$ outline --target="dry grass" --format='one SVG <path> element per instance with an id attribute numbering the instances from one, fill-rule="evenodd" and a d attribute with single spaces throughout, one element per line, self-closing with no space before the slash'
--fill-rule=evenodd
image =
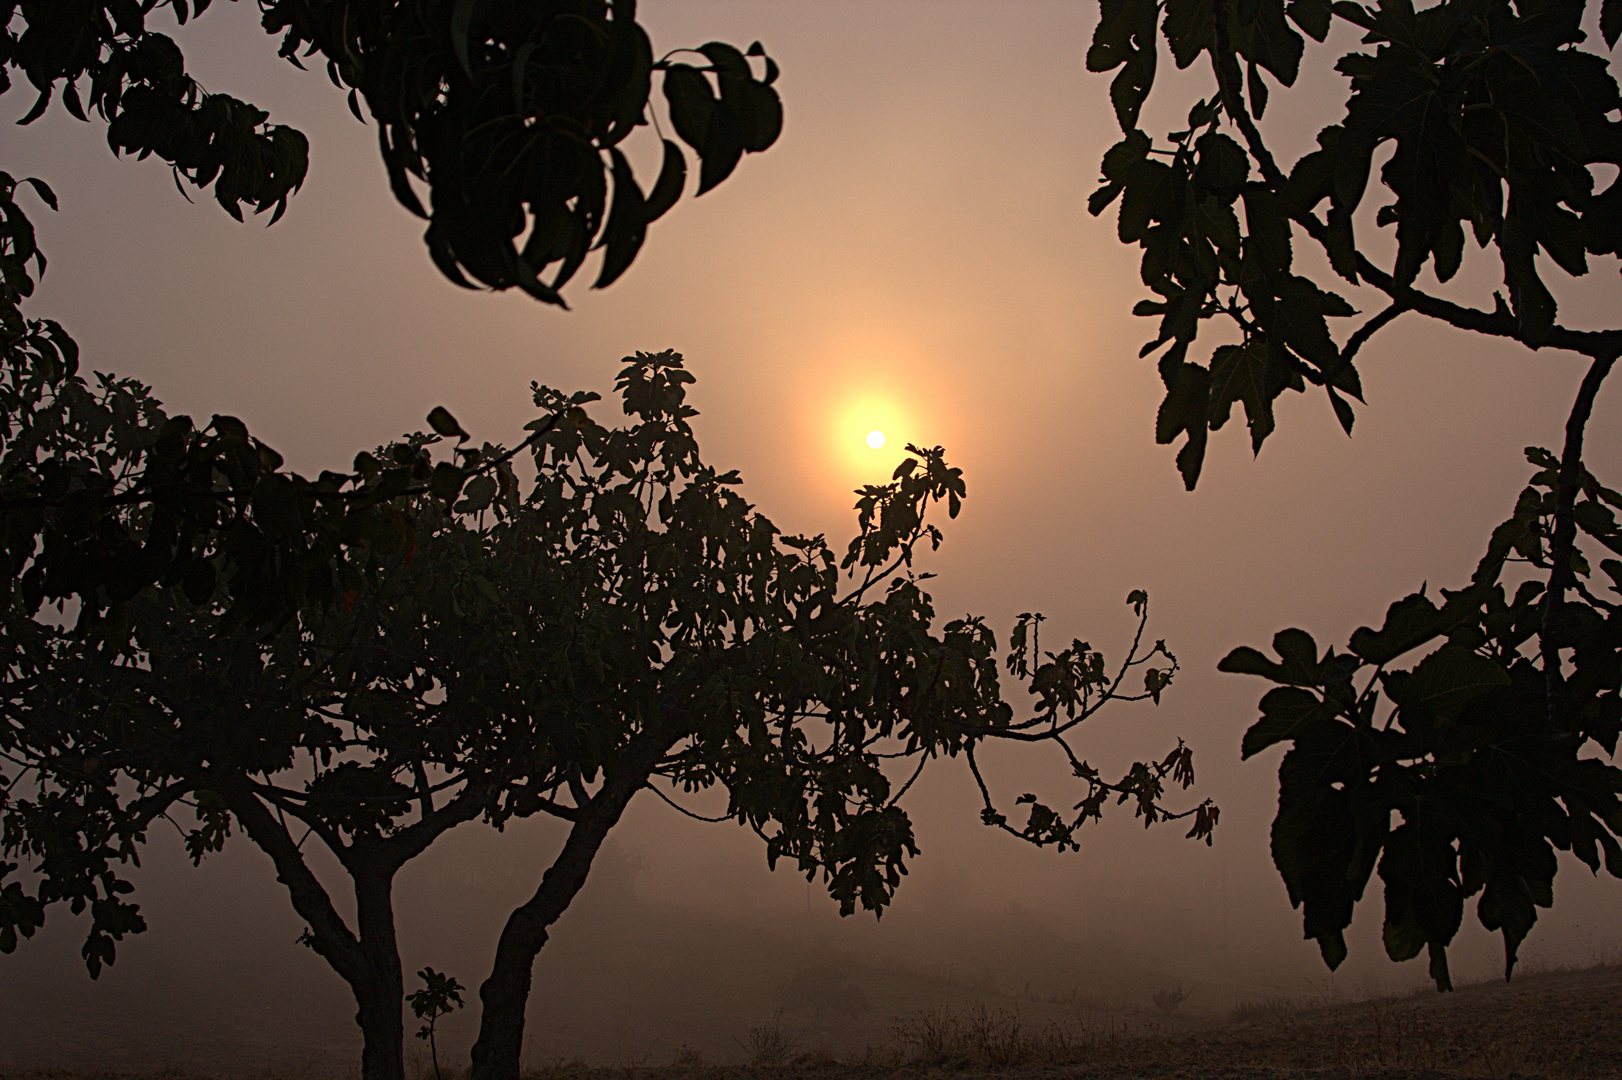
<path id="1" fill-rule="evenodd" d="M 1049 1023 L 1034 1027 L 1026 1024 L 1018 1012 L 976 1004 L 957 1009 L 947 1008 L 927 1011 L 898 1019 L 893 1027 L 894 1046 L 886 1052 L 868 1053 L 869 1062 L 916 1068 L 939 1068 L 1001 1071 L 1099 1061 L 1119 1057 L 1131 1045 L 1158 1034 L 1155 1028 L 1132 1031 L 1114 1024 L 1098 1027 Z"/>
<path id="2" fill-rule="evenodd" d="M 1300 1005 L 1282 999 L 1241 1004 L 1226 1017 L 1191 1029 L 1185 1021 L 1170 1029 L 1154 1024 L 1028 1024 L 1017 1011 L 974 1005 L 921 1012 L 896 1020 L 890 1046 L 870 1050 L 862 1059 L 833 1064 L 794 1057 L 766 1074 L 781 1080 L 865 1080 L 872 1077 L 991 1074 L 1029 1080 L 1132 1080 L 1136 1078 L 1181 1078 L 1187 1080 L 1284 1080 L 1290 1078 L 1365 1080 L 1540 1077 L 1549 1080 L 1622 1080 L 1622 966 L 1523 975 L 1512 982 L 1470 986 L 1448 995 L 1428 993 L 1365 1002 Z M 707 1069 L 706 1080 L 734 1080 L 759 1076 L 767 1070 Z M 602 1075 L 573 1080 L 610 1080 Z"/>
<path id="3" fill-rule="evenodd" d="M 625 1065 L 610 1068 L 561 1061 L 527 1075 L 526 1080 L 964 1080 L 979 1076 L 1024 1080 L 1447 1080 L 1454 1078 L 1544 1078 L 1548 1080 L 1622 1080 L 1622 966 L 1518 976 L 1514 983 L 1471 986 L 1449 995 L 1423 994 L 1357 1003 L 1298 1005 L 1281 999 L 1248 1003 L 1233 1009 L 1226 1018 L 1191 1027 L 1186 1017 L 1171 1028 L 1156 1026 L 1031 1024 L 1016 1011 L 975 1005 L 918 1012 L 894 1021 L 889 1043 L 840 1062 L 821 1050 L 802 1051 L 798 1034 L 784 1026 L 781 1012 L 749 1031 L 739 1048 L 748 1065 L 716 1065 L 684 1046 L 669 1066 Z M 0 1080 L 137 1080 L 133 1075 L 0 1070 Z M 140 1080 L 222 1080 L 168 1072 Z M 267 1072 L 243 1080 L 279 1080 Z"/>

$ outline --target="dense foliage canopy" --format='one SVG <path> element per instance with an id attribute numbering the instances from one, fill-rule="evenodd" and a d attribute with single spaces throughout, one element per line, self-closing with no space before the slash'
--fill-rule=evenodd
<path id="1" fill-rule="evenodd" d="M 1246 757 L 1286 741 L 1273 858 L 1331 968 L 1346 956 L 1343 934 L 1373 872 L 1385 883 L 1385 949 L 1397 961 L 1427 949 L 1436 985 L 1450 987 L 1445 951 L 1461 924 L 1464 900 L 1479 893 L 1478 918 L 1504 937 L 1508 972 L 1540 906 L 1550 906 L 1557 848 L 1622 877 L 1622 772 L 1594 755 L 1615 753 L 1622 708 L 1622 561 L 1602 560 L 1603 583 L 1579 541 L 1622 555 L 1621 496 L 1597 482 L 1583 463 L 1583 436 L 1599 389 L 1622 350 L 1622 329 L 1583 331 L 1562 326 L 1546 274 L 1586 275 L 1590 257 L 1622 253 L 1622 184 L 1604 168 L 1622 164 L 1622 95 L 1605 56 L 1580 47 L 1592 14 L 1608 47 L 1622 35 L 1622 1 L 1606 0 L 1595 14 L 1580 0 L 1446 0 L 1418 11 L 1409 0 L 1105 0 L 1087 63 L 1093 71 L 1117 70 L 1110 93 L 1124 138 L 1105 155 L 1094 215 L 1119 200 L 1119 239 L 1143 248 L 1142 279 L 1157 295 L 1134 310 L 1161 319 L 1153 351 L 1166 389 L 1155 432 L 1161 444 L 1185 438 L 1176 462 L 1189 489 L 1198 481 L 1208 438 L 1242 404 L 1256 451 L 1274 430 L 1274 402 L 1284 391 L 1320 387 L 1349 435 L 1362 392 L 1355 357 L 1377 331 L 1407 313 L 1589 359 L 1559 453 L 1528 449 L 1535 474 L 1466 588 L 1433 599 L 1417 593 L 1392 606 L 1381 630 L 1361 629 L 1341 654 L 1292 629 L 1274 639 L 1279 661 L 1241 647 L 1221 666 L 1276 681 L 1243 745 Z M 1286 168 L 1276 158 L 1259 123 L 1275 86 L 1294 87 L 1310 40 L 1324 44 L 1337 23 L 1356 29 L 1364 47 L 1340 55 L 1335 69 L 1350 80 L 1344 118 L 1321 129 L 1317 148 Z M 1191 107 L 1186 127 L 1158 142 L 1137 126 L 1161 57 L 1161 34 L 1178 68 L 1209 61 L 1214 91 Z M 1465 227 L 1500 265 L 1506 292 L 1486 311 L 1427 292 L 1420 271 L 1447 283 L 1467 256 Z M 1389 304 L 1337 342 L 1328 323 L 1358 314 L 1329 284 L 1295 271 L 1294 247 L 1304 240 L 1318 246 L 1341 279 L 1382 293 Z M 1386 153 L 1374 226 L 1396 228 L 1389 265 L 1378 265 L 1360 237 L 1375 154 Z M 1202 363 L 1191 352 L 1208 323 L 1227 336 Z"/>

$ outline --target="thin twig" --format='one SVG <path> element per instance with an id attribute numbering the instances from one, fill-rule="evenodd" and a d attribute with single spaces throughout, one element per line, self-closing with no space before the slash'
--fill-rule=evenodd
<path id="1" fill-rule="evenodd" d="M 672 808 L 684 815 L 695 820 L 710 823 L 717 823 L 732 820 L 731 815 L 723 815 L 714 817 L 701 815 L 681 806 L 669 797 L 656 786 L 650 782 L 645 786 Z"/>

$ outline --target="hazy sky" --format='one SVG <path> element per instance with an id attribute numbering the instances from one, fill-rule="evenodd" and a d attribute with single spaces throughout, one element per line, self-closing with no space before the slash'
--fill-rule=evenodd
<path id="1" fill-rule="evenodd" d="M 437 274 L 420 241 L 422 225 L 392 201 L 374 144 L 324 77 L 279 62 L 251 4 L 218 4 L 178 37 L 203 84 L 254 101 L 311 136 L 311 176 L 278 226 L 238 225 L 205 199 L 189 206 L 160 164 L 114 160 L 100 126 L 75 123 L 57 109 L 31 128 L 4 127 L 5 169 L 50 181 L 63 209 L 35 217 L 51 265 L 30 311 L 59 318 L 81 341 L 85 367 L 143 378 L 177 411 L 236 413 L 302 470 L 347 463 L 354 451 L 420 426 L 429 407 L 445 404 L 476 437 L 511 442 L 531 415 L 528 381 L 608 391 L 622 355 L 673 346 L 689 359 L 707 459 L 743 471 L 748 495 L 783 528 L 848 535 L 852 487 L 885 478 L 905 440 L 944 445 L 967 476 L 970 497 L 930 568 L 941 613 L 985 612 L 1003 635 L 1016 612 L 1043 609 L 1056 640 L 1081 635 L 1115 656 L 1131 627 L 1122 600 L 1136 586 L 1153 596 L 1153 626 L 1185 666 L 1163 705 L 1105 712 L 1081 752 L 1111 768 L 1186 738 L 1223 821 L 1211 850 L 1168 828 L 1147 835 L 1125 814 L 1088 834 L 1080 856 L 1028 850 L 981 827 L 970 778 L 950 761 L 928 775 L 909 802 L 923 850 L 889 917 L 833 923 L 826 899 L 811 898 L 817 939 L 921 970 L 974 954 L 994 981 L 1017 986 L 1044 950 L 996 946 L 1014 904 L 1055 940 L 1114 944 L 1118 963 L 1144 962 L 1133 983 L 1205 980 L 1211 1000 L 1305 991 L 1326 977 L 1267 855 L 1279 751 L 1241 765 L 1237 748 L 1264 686 L 1214 671 L 1226 650 L 1296 624 L 1335 644 L 1418 585 L 1464 581 L 1528 474 L 1520 448 L 1555 442 L 1579 374 L 1575 360 L 1452 333 L 1409 315 L 1378 335 L 1359 358 L 1369 404 L 1347 440 L 1322 396 L 1281 398 L 1279 429 L 1255 461 L 1240 419 L 1214 436 L 1199 491 L 1184 493 L 1169 449 L 1152 442 L 1160 380 L 1136 351 L 1155 326 L 1128 313 L 1146 293 L 1113 221 L 1085 213 L 1103 150 L 1117 138 L 1106 82 L 1081 64 L 1097 11 L 1086 1 L 646 0 L 642 15 L 658 48 L 760 39 L 783 66 L 784 134 L 719 188 L 659 221 L 632 270 L 605 293 L 573 287 L 569 314 L 522 297 L 460 291 Z M 216 940 L 194 965 L 229 964 L 232 929 L 260 919 L 289 978 L 310 980 L 348 1023 L 341 984 L 290 942 L 298 927 L 263 858 L 244 848 L 191 872 L 172 846 L 143 877 L 150 930 L 93 992 L 83 987 L 71 919 L 54 912 L 46 935 L 0 963 L 0 999 L 46 971 L 94 1027 L 141 977 L 166 978 L 163 957 Z M 804 882 L 766 871 L 758 840 L 736 828 L 685 822 L 651 799 L 634 804 L 617 837 L 621 892 L 699 935 L 742 924 L 792 936 L 808 925 Z M 482 978 L 500 907 L 532 889 L 552 832 L 495 838 L 467 831 L 402 874 L 404 961 Z M 1564 858 L 1555 896 L 1522 956 L 1579 962 L 1614 941 L 1617 887 Z M 1301 94 L 1275 93 L 1266 125 L 1291 161 L 1341 109 L 1345 83 L 1328 68 L 1339 37 L 1308 55 Z M 1406 985 L 1425 973 L 1383 959 L 1378 898 L 1361 906 L 1341 986 Z M 1559 290 L 1568 323 L 1599 326 L 1615 308 L 1617 261 L 1602 257 L 1582 284 Z M 1062 802 L 1068 793 L 1057 760 L 1035 753 L 997 756 L 990 769 L 1008 797 L 1033 787 Z M 1174 73 L 1168 60 L 1144 125 L 1162 136 L 1209 86 L 1204 72 Z M 553 940 L 579 958 L 625 953 L 615 921 L 570 913 Z M 1601 396 L 1591 428 L 1591 467 L 1622 480 L 1615 389 Z M 1502 954 L 1474 923 L 1473 903 L 1453 963 L 1463 978 L 1488 978 Z M 1449 292 L 1488 305 L 1499 275 L 1476 254 Z M 445 920 L 466 903 L 482 905 L 484 926 L 455 931 Z M 727 966 L 711 957 L 695 980 L 730 986 Z M 556 1025 L 541 994 L 531 1040 Z M 861 445 L 870 426 L 891 435 L 882 453 Z M 32 101 L 8 95 L 12 116 Z"/>

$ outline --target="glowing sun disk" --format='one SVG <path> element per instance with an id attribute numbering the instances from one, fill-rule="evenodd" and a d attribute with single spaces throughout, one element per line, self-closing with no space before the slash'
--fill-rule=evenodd
<path id="1" fill-rule="evenodd" d="M 866 439 L 866 444 L 873 449 L 880 449 L 884 447 L 886 443 L 886 437 L 883 431 L 875 429 L 868 432 Z"/>

